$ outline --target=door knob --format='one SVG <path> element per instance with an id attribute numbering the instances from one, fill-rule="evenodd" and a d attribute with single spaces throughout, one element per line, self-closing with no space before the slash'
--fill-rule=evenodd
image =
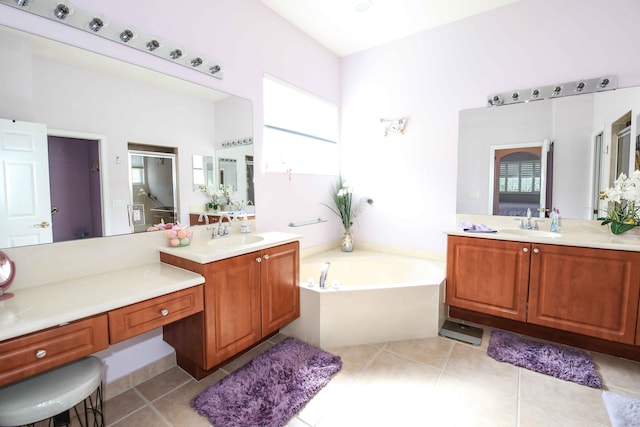
<path id="1" fill-rule="evenodd" d="M 524 253 L 526 253 L 530 250 L 529 249 L 525 247 L 525 248 L 522 249 Z"/>
<path id="2" fill-rule="evenodd" d="M 34 224 L 34 227 L 39 228 L 48 228 L 50 225 L 50 223 L 46 221 L 42 221 L 42 222 L 38 224 Z"/>
<path id="3" fill-rule="evenodd" d="M 265 254 L 263 258 L 266 260 L 270 259 L 269 258 L 269 255 L 267 254 Z"/>

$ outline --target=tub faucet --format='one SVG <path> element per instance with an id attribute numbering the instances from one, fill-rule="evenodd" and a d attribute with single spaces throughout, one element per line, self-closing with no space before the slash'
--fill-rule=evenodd
<path id="1" fill-rule="evenodd" d="M 328 272 L 330 266 L 330 262 L 325 262 L 322 267 L 319 282 L 319 287 L 322 288 L 326 288 L 326 280 Z"/>

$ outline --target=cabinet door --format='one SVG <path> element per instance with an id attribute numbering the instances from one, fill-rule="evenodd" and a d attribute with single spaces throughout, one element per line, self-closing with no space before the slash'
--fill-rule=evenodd
<path id="1" fill-rule="evenodd" d="M 205 265 L 204 273 L 206 280 L 205 290 L 206 354 L 207 365 L 204 369 L 209 369 L 259 341 L 261 337 L 260 296 L 260 262 L 256 261 L 260 255 L 258 251 Z"/>
<path id="2" fill-rule="evenodd" d="M 299 296 L 299 241 L 268 249 L 262 252 L 261 272 L 262 276 L 262 335 L 265 336 L 279 329 L 299 317 L 300 313 Z"/>
<path id="3" fill-rule="evenodd" d="M 619 342 L 630 344 L 634 344 L 640 285 L 640 253 L 599 249 L 532 244 L 530 291 L 528 322 L 536 324 Z"/>
<path id="4" fill-rule="evenodd" d="M 447 255 L 446 301 L 449 305 L 510 319 L 522 321 L 526 321 L 526 307 L 529 275 L 530 247 L 528 243 L 453 236 L 449 236 Z"/>

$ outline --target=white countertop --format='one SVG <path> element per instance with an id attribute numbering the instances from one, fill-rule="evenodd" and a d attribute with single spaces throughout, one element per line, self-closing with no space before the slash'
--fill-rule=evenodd
<path id="1" fill-rule="evenodd" d="M 204 283 L 204 279 L 201 275 L 158 262 L 89 276 L 71 279 L 13 291 L 9 289 L 15 296 L 9 300 L 0 301 L 0 341 L 70 322 L 142 301 L 164 295 Z"/>
<path id="2" fill-rule="evenodd" d="M 542 220 L 539 224 L 540 233 L 531 232 L 527 235 L 519 235 L 513 233 L 519 233 L 518 229 L 520 218 L 512 217 L 481 215 L 469 215 L 457 214 L 457 225 L 461 222 L 467 222 L 475 224 L 483 224 L 498 231 L 494 233 L 468 232 L 458 228 L 447 229 L 446 234 L 451 235 L 498 240 L 504 240 L 570 246 L 631 251 L 640 251 L 640 234 L 628 233 L 620 235 L 614 235 L 610 233 L 608 226 L 602 226 L 599 221 L 563 219 L 561 221 L 562 233 L 549 233 L 550 219 L 532 218 Z"/>
<path id="3" fill-rule="evenodd" d="M 211 239 L 209 230 L 206 234 L 201 231 L 205 227 L 200 227 L 200 233 L 194 234 L 194 238 L 189 246 L 181 247 L 174 247 L 164 246 L 158 249 L 162 252 L 173 255 L 199 263 L 204 264 L 265 249 L 299 240 L 301 236 L 297 234 L 278 232 L 273 232 L 237 234 L 235 233 L 228 236 L 215 239 Z M 217 227 L 216 224 L 211 227 Z"/>

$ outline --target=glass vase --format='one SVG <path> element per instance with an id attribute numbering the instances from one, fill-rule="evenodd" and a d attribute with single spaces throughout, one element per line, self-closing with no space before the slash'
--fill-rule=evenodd
<path id="1" fill-rule="evenodd" d="M 341 239 L 341 250 L 344 252 L 352 252 L 353 250 L 353 237 L 349 230 L 345 231 Z"/>

